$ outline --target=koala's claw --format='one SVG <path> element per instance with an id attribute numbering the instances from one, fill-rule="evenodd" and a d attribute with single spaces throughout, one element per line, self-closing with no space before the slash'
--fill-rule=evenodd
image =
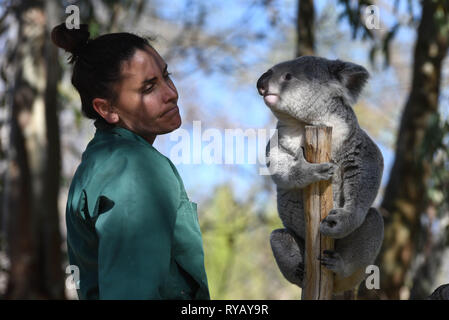
<path id="1" fill-rule="evenodd" d="M 333 163 L 329 162 L 327 163 L 317 164 L 316 171 L 317 178 L 320 180 L 328 180 L 332 178 L 337 167 L 337 165 Z"/>
<path id="2" fill-rule="evenodd" d="M 322 256 L 318 258 L 322 265 L 328 269 L 338 274 L 342 274 L 344 270 L 344 264 L 343 260 L 340 255 L 336 252 L 331 250 L 324 250 Z"/>

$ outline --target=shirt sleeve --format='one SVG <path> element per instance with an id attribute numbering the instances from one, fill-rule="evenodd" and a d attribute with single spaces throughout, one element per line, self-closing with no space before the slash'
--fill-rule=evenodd
<path id="1" fill-rule="evenodd" d="M 138 154 L 134 153 L 122 154 L 116 159 L 110 159 L 111 167 L 102 172 L 103 184 L 101 195 L 96 200 L 95 211 L 99 214 L 94 226 L 98 237 L 98 273 L 99 299 L 158 299 L 163 296 L 164 284 L 169 273 L 173 236 L 173 231 L 178 203 L 176 196 L 179 192 L 179 187 L 168 165 L 161 159 L 146 153 Z"/>

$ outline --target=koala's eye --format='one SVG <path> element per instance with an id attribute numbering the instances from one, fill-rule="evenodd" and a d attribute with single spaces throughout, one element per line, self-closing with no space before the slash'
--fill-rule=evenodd
<path id="1" fill-rule="evenodd" d="M 287 81 L 291 80 L 292 76 L 290 73 L 286 73 L 284 76 L 284 79 Z"/>

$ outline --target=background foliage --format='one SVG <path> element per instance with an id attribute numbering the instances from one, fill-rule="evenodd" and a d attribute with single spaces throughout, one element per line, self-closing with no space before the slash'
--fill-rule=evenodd
<path id="1" fill-rule="evenodd" d="M 437 286 L 448 282 L 449 266 L 449 69 L 446 57 L 449 40 L 448 2 L 441 0 L 352 1 L 274 0 L 229 1 L 175 0 L 131 1 L 127 0 L 61 1 L 0 0 L 0 197 L 0 294 L 7 299 L 77 298 L 75 292 L 66 288 L 65 203 L 69 185 L 82 153 L 94 132 L 93 123 L 81 116 L 79 96 L 70 84 L 71 68 L 67 63 L 68 54 L 56 49 L 49 40 L 50 29 L 66 19 L 65 7 L 73 3 L 80 8 L 82 23 L 88 23 L 92 37 L 108 32 L 127 31 L 156 37 L 153 44 L 168 63 L 179 92 L 183 129 L 192 132 L 194 120 L 201 120 L 203 128 L 273 129 L 276 121 L 258 95 L 255 86 L 258 77 L 275 63 L 306 54 L 349 60 L 367 67 L 372 75 L 355 109 L 361 126 L 376 140 L 385 158 L 385 169 L 381 189 L 375 204 L 383 209 L 386 226 L 386 237 L 377 263 L 381 268 L 381 290 L 360 293 L 361 298 L 402 299 L 427 297 Z M 281 226 L 276 209 L 274 186 L 269 177 L 259 175 L 260 164 L 245 163 L 232 165 L 177 164 L 190 198 L 198 204 L 210 291 L 213 299 L 300 299 L 301 291 L 283 278 L 276 266 L 269 244 L 270 231 Z M 380 9 L 380 29 L 368 29 L 364 23 L 366 7 L 373 4 Z M 155 147 L 168 156 L 175 142 L 167 135 L 156 138 Z M 427 77 L 423 74 L 426 61 L 433 72 Z M 265 141 L 257 141 L 258 145 L 264 149 Z M 250 150 L 248 141 L 244 152 Z"/>

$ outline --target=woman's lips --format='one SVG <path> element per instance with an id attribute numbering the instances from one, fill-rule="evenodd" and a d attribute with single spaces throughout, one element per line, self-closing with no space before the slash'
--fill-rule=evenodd
<path id="1" fill-rule="evenodd" d="M 273 105 L 277 103 L 279 99 L 280 98 L 276 95 L 272 94 L 268 94 L 264 96 L 264 100 L 266 104 L 271 105 Z"/>
<path id="2" fill-rule="evenodd" d="M 178 106 L 174 106 L 174 107 L 164 112 L 161 116 L 162 118 L 162 116 L 166 116 L 170 115 L 179 111 L 179 110 Z"/>

